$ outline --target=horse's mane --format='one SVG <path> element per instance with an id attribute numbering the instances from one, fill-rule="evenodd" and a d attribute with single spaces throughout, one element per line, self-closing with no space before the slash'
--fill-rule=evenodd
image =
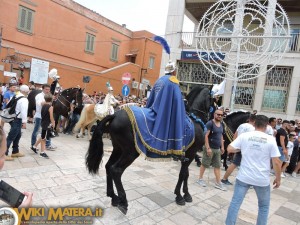
<path id="1" fill-rule="evenodd" d="M 186 97 L 187 102 L 188 100 L 188 105 L 190 106 L 198 95 L 205 87 L 206 86 L 198 85 L 194 87 Z"/>
<path id="2" fill-rule="evenodd" d="M 248 111 L 238 110 L 240 111 L 235 111 L 231 113 L 229 113 L 224 119 L 224 121 L 234 132 L 236 129 L 240 124 L 241 123 L 243 123 L 247 121 L 251 114 L 249 111 Z"/>
<path id="3" fill-rule="evenodd" d="M 66 94 L 70 91 L 74 89 L 76 90 L 80 89 L 76 87 L 72 87 L 70 88 L 65 89 L 60 93 L 62 94 Z"/>
<path id="4" fill-rule="evenodd" d="M 239 111 L 234 111 L 227 114 L 226 117 L 226 118 L 229 117 L 234 117 L 238 115 L 242 115 L 246 113 L 252 114 L 248 111 L 242 110 L 237 110 Z"/>

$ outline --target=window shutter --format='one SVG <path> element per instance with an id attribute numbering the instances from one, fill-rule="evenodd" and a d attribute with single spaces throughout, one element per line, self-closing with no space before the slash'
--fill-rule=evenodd
<path id="1" fill-rule="evenodd" d="M 90 51 L 90 38 L 89 34 L 87 34 L 86 41 L 86 51 Z"/>
<path id="2" fill-rule="evenodd" d="M 35 12 L 32 10 L 28 8 L 21 6 L 20 5 L 19 9 L 18 26 L 17 24 L 18 29 L 29 33 L 32 33 L 33 29 L 33 25 L 34 15 Z"/>
<path id="3" fill-rule="evenodd" d="M 30 11 L 28 11 L 27 14 L 27 19 L 26 28 L 25 29 L 30 32 L 32 31 L 32 27 L 33 17 L 33 13 Z"/>
<path id="4" fill-rule="evenodd" d="M 19 17 L 20 15 L 20 22 L 19 20 L 20 24 L 19 22 L 19 28 L 24 29 L 25 29 L 26 14 L 26 10 L 23 8 L 21 8 L 20 13 Z"/>
<path id="5" fill-rule="evenodd" d="M 94 49 L 94 36 L 90 35 L 90 51 L 92 51 L 93 53 Z"/>

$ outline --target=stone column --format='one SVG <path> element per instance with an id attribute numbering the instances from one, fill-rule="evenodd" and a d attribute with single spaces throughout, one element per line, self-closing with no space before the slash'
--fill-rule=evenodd
<path id="1" fill-rule="evenodd" d="M 286 114 L 288 119 L 294 119 L 294 114 L 295 116 L 297 102 L 299 89 L 300 73 L 300 66 L 299 64 L 295 64 L 294 66 L 293 73 L 288 91 L 287 108 Z"/>

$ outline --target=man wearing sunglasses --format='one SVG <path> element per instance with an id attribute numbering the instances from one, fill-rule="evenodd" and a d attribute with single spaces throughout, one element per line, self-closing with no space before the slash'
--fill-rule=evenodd
<path id="1" fill-rule="evenodd" d="M 206 168 L 209 168 L 211 164 L 214 168 L 214 172 L 216 180 L 214 187 L 221 190 L 225 191 L 227 190 L 221 182 L 221 156 L 224 152 L 223 129 L 222 123 L 221 123 L 223 116 L 223 110 L 217 109 L 214 114 L 214 119 L 208 121 L 206 125 L 207 129 L 205 136 L 205 145 L 203 148 L 203 154 L 202 163 L 200 168 L 200 172 L 199 179 L 197 182 L 200 186 L 206 187 L 206 182 L 202 179 Z"/>

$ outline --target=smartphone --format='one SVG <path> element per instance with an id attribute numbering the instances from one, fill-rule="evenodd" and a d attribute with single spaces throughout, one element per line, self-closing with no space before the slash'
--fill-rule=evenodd
<path id="1" fill-rule="evenodd" d="M 0 199 L 7 203 L 8 204 L 12 207 L 17 208 L 20 206 L 23 201 L 25 197 L 26 196 L 13 187 L 2 180 L 0 182 Z"/>

